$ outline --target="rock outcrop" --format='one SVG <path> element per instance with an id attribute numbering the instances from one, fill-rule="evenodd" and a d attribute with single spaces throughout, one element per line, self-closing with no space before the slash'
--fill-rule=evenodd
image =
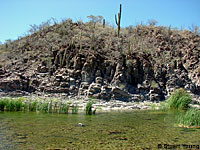
<path id="1" fill-rule="evenodd" d="M 31 93 L 37 92 L 52 93 L 63 93 L 67 96 L 80 96 L 91 97 L 108 101 L 112 99 L 124 101 L 142 101 L 146 100 L 153 101 L 159 101 L 164 100 L 177 88 L 183 87 L 195 95 L 200 95 L 200 37 L 188 31 L 174 31 L 160 27 L 144 26 L 139 26 L 134 29 L 126 29 L 127 33 L 122 34 L 118 39 L 113 29 L 103 29 L 99 27 L 95 30 L 89 28 L 90 26 L 86 24 L 77 24 L 69 21 L 62 24 L 52 26 L 16 41 L 7 46 L 11 53 L 2 57 L 2 64 L 0 68 L 0 90 L 8 94 L 13 91 Z M 53 37 L 49 40 L 50 36 L 55 36 L 58 38 Z M 0 49 L 5 49 L 3 44 Z"/>

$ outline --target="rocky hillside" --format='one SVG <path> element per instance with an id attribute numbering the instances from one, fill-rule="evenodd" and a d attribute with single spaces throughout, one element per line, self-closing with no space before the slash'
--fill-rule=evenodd
<path id="1" fill-rule="evenodd" d="M 70 20 L 67 20 L 59 24 L 42 26 L 39 30 L 32 30 L 32 34 L 14 41 L 6 43 L 0 46 L 0 90 L 2 94 L 14 94 L 49 93 L 53 94 L 62 93 L 67 96 L 75 97 L 76 96 L 86 96 L 95 98 L 108 100 L 113 99 L 127 101 L 138 101 L 146 100 L 155 101 L 164 100 L 174 89 L 182 87 L 188 90 L 197 96 L 200 94 L 200 36 L 187 30 L 181 31 L 168 27 L 139 25 L 135 27 L 122 28 L 118 38 L 116 29 L 110 26 L 104 26 L 98 22 L 95 26 L 92 22 L 86 23 L 79 21 L 75 23 Z"/>

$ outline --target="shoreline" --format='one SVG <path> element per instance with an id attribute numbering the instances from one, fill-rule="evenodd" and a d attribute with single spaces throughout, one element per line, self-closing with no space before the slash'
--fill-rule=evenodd
<path id="1" fill-rule="evenodd" d="M 70 104 L 70 107 L 77 106 L 79 111 L 84 111 L 88 102 L 91 100 L 94 101 L 92 108 L 97 110 L 97 112 L 102 112 L 119 111 L 123 111 L 142 110 L 155 110 L 162 109 L 160 103 L 165 102 L 167 101 L 155 101 L 153 102 L 149 100 L 144 101 L 140 100 L 131 101 L 113 100 L 106 101 L 106 100 L 90 98 L 82 96 L 82 97 L 75 96 L 73 97 L 68 96 L 64 94 L 49 94 L 41 93 L 26 95 L 18 95 L 12 96 L 8 94 L 4 93 L 2 94 L 0 94 L 0 99 L 5 98 L 22 98 L 22 96 L 25 100 L 26 101 L 32 102 L 36 101 L 40 103 L 48 103 L 53 102 L 55 105 L 55 103 Z M 194 108 L 200 109 L 200 105 L 198 104 L 188 104 L 192 107 L 196 107 Z M 7 95 L 9 96 L 5 96 L 5 95 Z"/>
<path id="2" fill-rule="evenodd" d="M 143 110 L 158 109 L 159 106 L 162 101 L 158 102 L 144 101 L 129 101 L 111 100 L 108 101 L 100 99 L 94 99 L 86 97 L 75 97 L 69 98 L 71 97 L 66 97 L 62 95 L 51 96 L 47 95 L 42 96 L 34 95 L 28 95 L 24 96 L 0 96 L 0 99 L 5 98 L 23 98 L 25 101 L 34 102 L 34 101 L 48 103 L 52 102 L 55 103 L 61 103 L 70 104 L 70 107 L 74 106 L 78 106 L 78 108 L 80 111 L 85 109 L 87 104 L 89 101 L 93 101 L 94 103 L 92 107 L 98 111 L 102 112 L 117 111 L 122 111 L 139 110 Z"/>

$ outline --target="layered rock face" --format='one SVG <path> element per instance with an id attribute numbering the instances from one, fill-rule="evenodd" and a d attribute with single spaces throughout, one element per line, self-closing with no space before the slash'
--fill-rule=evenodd
<path id="1" fill-rule="evenodd" d="M 96 45 L 87 44 L 93 39 L 82 38 L 86 40 L 80 44 L 81 38 L 73 43 L 69 42 L 56 42 L 51 41 L 54 46 L 42 45 L 34 47 L 31 41 L 37 42 L 41 39 L 47 39 L 46 34 L 55 33 L 56 29 L 61 27 L 53 26 L 45 31 L 40 31 L 20 41 L 25 40 L 29 47 L 28 49 L 23 46 L 16 48 L 16 53 L 20 51 L 21 58 L 12 58 L 8 59 L 9 63 L 1 66 L 0 71 L 0 91 L 9 93 L 13 91 L 31 93 L 37 92 L 52 93 L 65 93 L 65 95 L 73 97 L 78 96 L 83 96 L 106 100 L 137 101 L 149 100 L 150 101 L 159 101 L 164 100 L 177 88 L 184 88 L 196 95 L 200 95 L 200 67 L 199 63 L 200 57 L 200 37 L 191 33 L 185 32 L 183 36 L 182 33 L 172 33 L 166 37 L 160 28 L 156 27 L 150 27 L 136 28 L 132 34 L 128 28 L 129 33 L 123 33 L 119 39 L 115 34 L 113 39 L 107 38 L 112 35 L 104 35 L 92 42 Z M 143 50 L 134 50 L 134 48 L 139 49 L 143 45 L 135 46 L 133 45 L 147 39 L 151 46 L 153 42 L 154 47 L 147 47 L 155 49 L 147 52 Z M 68 23 L 67 25 L 86 33 L 87 25 L 83 24 Z M 140 41 L 130 44 L 132 36 L 139 37 Z M 39 48 L 44 49 L 44 52 L 35 52 Z M 31 55 L 27 56 L 29 51 L 33 51 Z M 13 44 L 20 42 L 16 40 Z M 109 45 L 105 44 L 110 40 Z"/>

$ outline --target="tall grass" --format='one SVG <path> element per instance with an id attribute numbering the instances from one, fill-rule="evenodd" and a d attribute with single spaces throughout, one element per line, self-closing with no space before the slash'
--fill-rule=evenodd
<path id="1" fill-rule="evenodd" d="M 78 106 L 77 105 L 73 105 L 72 108 L 72 114 L 77 114 L 78 112 Z"/>
<path id="2" fill-rule="evenodd" d="M 185 110 L 189 108 L 189 105 L 192 100 L 192 96 L 185 90 L 182 88 L 175 90 L 169 98 L 168 101 L 169 108 L 174 109 L 183 109 L 181 110 L 185 109 Z"/>
<path id="3" fill-rule="evenodd" d="M 164 102 L 160 102 L 159 109 L 163 111 L 165 111 L 169 110 L 169 106 L 168 103 Z"/>
<path id="4" fill-rule="evenodd" d="M 8 100 L 5 98 L 3 99 L 1 99 L 0 102 L 0 111 L 4 111 L 5 108 Z"/>
<path id="5" fill-rule="evenodd" d="M 49 100 L 45 100 L 45 101 L 41 99 L 33 100 L 29 100 L 24 98 L 24 97 L 21 97 L 17 98 L 4 98 L 0 99 L 0 111 L 17 111 L 32 112 L 36 112 L 53 113 L 63 113 L 67 114 L 69 111 L 70 107 L 70 103 L 66 103 L 62 101 L 58 101 L 54 100 L 55 101 Z M 73 114 L 77 114 L 78 112 L 78 105 L 73 105 L 71 108 Z"/>
<path id="6" fill-rule="evenodd" d="M 70 105 L 71 104 L 61 104 L 59 108 L 60 108 L 59 111 L 59 113 L 68 113 Z"/>
<path id="7" fill-rule="evenodd" d="M 37 108 L 37 103 L 39 102 L 35 101 L 32 101 L 34 102 L 28 102 L 28 111 L 35 112 L 36 112 Z"/>
<path id="8" fill-rule="evenodd" d="M 21 99 L 17 99 L 15 102 L 15 110 L 18 111 L 22 111 L 22 108 L 23 104 Z"/>
<path id="9" fill-rule="evenodd" d="M 86 107 L 86 115 L 90 115 L 95 114 L 96 110 L 96 108 L 93 112 L 92 110 L 92 106 L 94 103 L 94 102 L 90 100 L 87 104 Z"/>
<path id="10" fill-rule="evenodd" d="M 189 109 L 185 112 L 184 113 L 182 112 L 179 113 L 176 118 L 179 125 L 185 127 L 200 127 L 200 110 L 199 110 L 195 108 L 191 108 Z"/>
<path id="11" fill-rule="evenodd" d="M 15 111 L 15 101 L 13 100 L 9 100 L 6 106 L 6 109 L 10 111 Z"/>
<path id="12" fill-rule="evenodd" d="M 39 105 L 39 107 L 38 111 L 42 112 L 46 112 L 44 113 L 48 112 L 48 103 L 44 103 L 46 102 L 42 103 Z"/>

